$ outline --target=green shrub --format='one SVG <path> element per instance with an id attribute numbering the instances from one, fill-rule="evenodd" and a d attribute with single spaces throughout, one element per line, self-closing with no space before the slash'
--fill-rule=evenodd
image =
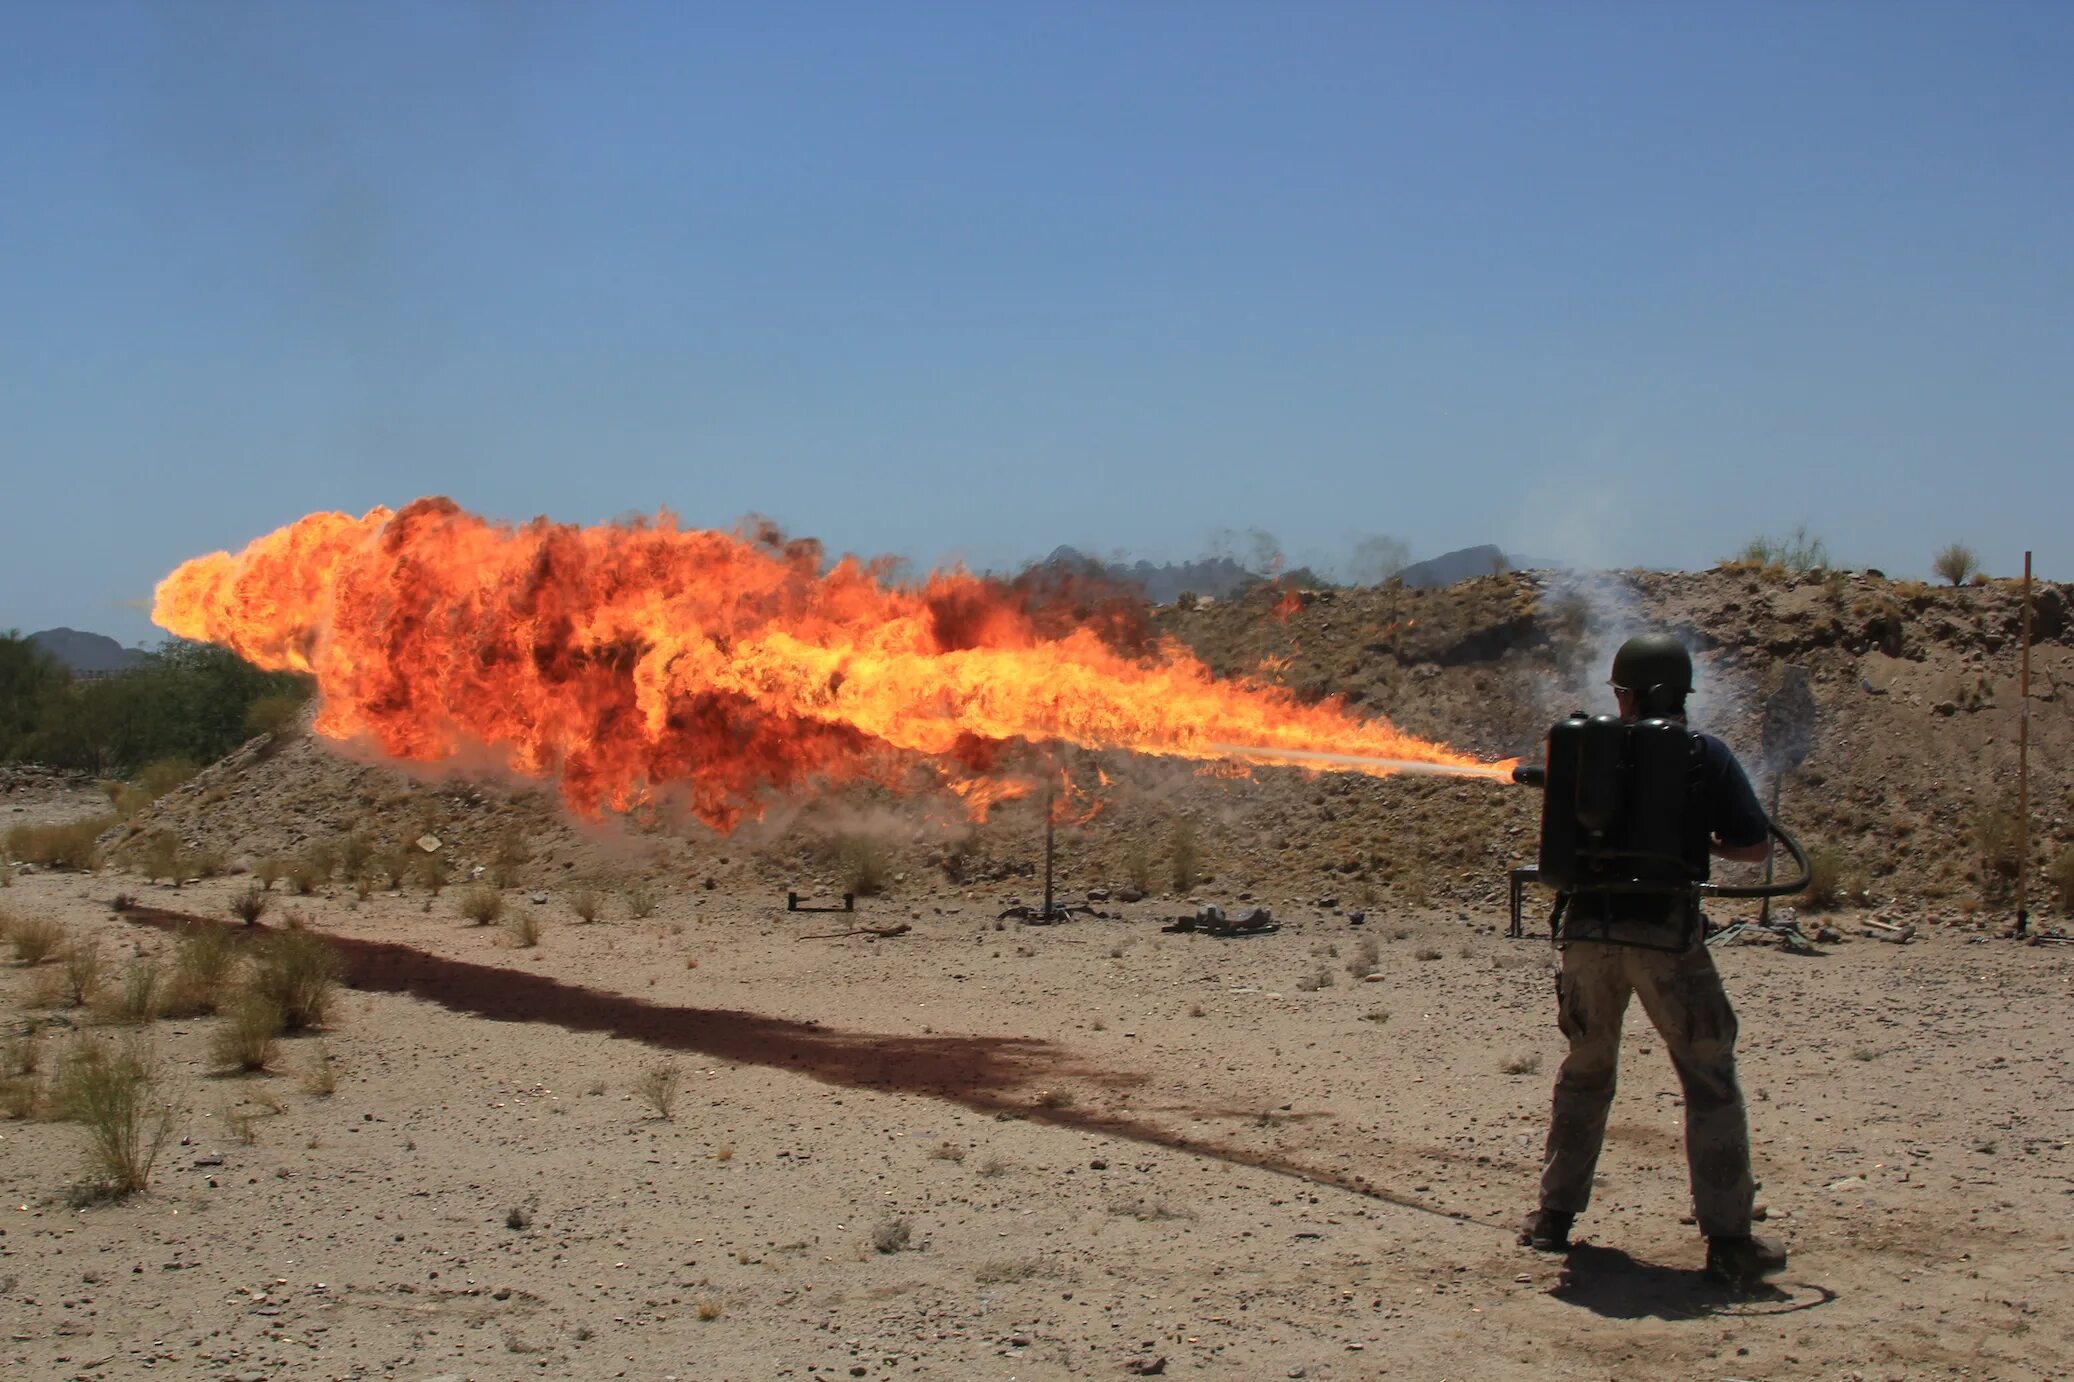
<path id="1" fill-rule="evenodd" d="M 66 1117 L 82 1126 L 88 1134 L 90 1175 L 104 1192 L 119 1196 L 146 1190 L 156 1158 L 173 1133 L 180 1111 L 164 1094 L 164 1075 L 154 1055 L 144 1045 L 132 1043 L 113 1053 L 80 1053 L 68 1064 L 59 1086 L 59 1101 Z"/>
<path id="2" fill-rule="evenodd" d="M 292 1032 L 323 1027 L 333 1000 L 341 966 L 336 948 L 323 936 L 298 926 L 271 933 L 259 950 L 252 969 L 249 992 L 270 1001 L 281 1011 L 283 1031 Z"/>
<path id="3" fill-rule="evenodd" d="M 1831 564 L 1825 540 L 1809 533 L 1806 524 L 1796 526 L 1792 532 L 1781 537 L 1759 536 L 1747 542 L 1734 560 L 1738 563 L 1763 569 L 1797 572 L 1827 568 Z"/>

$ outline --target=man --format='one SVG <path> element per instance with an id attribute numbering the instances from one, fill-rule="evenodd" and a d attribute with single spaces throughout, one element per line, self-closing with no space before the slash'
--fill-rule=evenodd
<path id="1" fill-rule="evenodd" d="M 1538 1210 L 1520 1236 L 1521 1244 L 1545 1251 L 1566 1251 L 1573 1222 L 1586 1208 L 1615 1088 L 1621 1024 L 1632 993 L 1662 1037 L 1684 1090 L 1687 1157 L 1696 1218 L 1707 1241 L 1707 1276 L 1725 1284 L 1744 1285 L 1786 1265 L 1782 1247 L 1750 1233 L 1753 1198 L 1746 1117 L 1733 1062 L 1737 1023 L 1687 896 L 1595 896 L 1567 897 L 1559 992 L 1559 1025 L 1570 1046 L 1555 1087 Z M 1686 861 L 1696 882 L 1707 876 L 1709 854 L 1737 862 L 1762 861 L 1768 849 L 1769 823 L 1732 751 L 1714 737 L 1693 732 L 1685 806 Z M 1662 717 L 1682 724 L 1693 675 L 1690 656 L 1677 640 L 1662 633 L 1628 639 L 1614 658 L 1611 679 L 1623 721 Z M 1680 948 L 1643 948 L 1652 942 Z"/>

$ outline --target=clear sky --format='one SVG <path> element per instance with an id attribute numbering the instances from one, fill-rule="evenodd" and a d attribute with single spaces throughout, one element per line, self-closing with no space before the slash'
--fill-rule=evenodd
<path id="1" fill-rule="evenodd" d="M 171 565 L 325 507 L 356 511 L 440 492 L 494 516 L 592 521 L 664 505 L 698 526 L 759 512 L 841 549 L 1000 567 L 1063 543 L 1160 559 L 1198 554 L 1216 529 L 1264 527 L 1298 560 L 1329 560 L 1373 532 L 1404 538 L 1418 557 L 1477 542 L 1608 565 L 1699 566 L 1803 521 L 1845 562 L 1922 575 L 1939 545 L 1963 540 L 2008 575 L 2031 545 L 2044 575 L 2074 577 L 2074 3 L 1095 3 L 123 4 L 6 0 L 0 92 L 0 627 L 64 624 L 145 639 L 140 603 Z"/>

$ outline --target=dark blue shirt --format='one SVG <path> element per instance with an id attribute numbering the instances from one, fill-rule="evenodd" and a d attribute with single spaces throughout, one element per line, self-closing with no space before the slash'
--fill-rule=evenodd
<path id="1" fill-rule="evenodd" d="M 1694 731 L 1696 749 L 1688 789 L 1686 856 L 1703 880 L 1708 874 L 1711 840 L 1717 837 L 1724 846 L 1745 847 L 1764 843 L 1769 836 L 1769 821 L 1745 772 L 1731 750 L 1719 738 Z"/>

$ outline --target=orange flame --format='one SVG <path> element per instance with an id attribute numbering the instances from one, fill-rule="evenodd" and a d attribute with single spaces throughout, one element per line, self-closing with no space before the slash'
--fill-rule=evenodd
<path id="1" fill-rule="evenodd" d="M 1282 689 L 1219 681 L 1178 643 L 1128 656 L 1085 623 L 1063 628 L 997 582 L 941 571 L 916 588 L 889 585 L 882 569 L 847 557 L 825 570 L 820 546 L 765 530 L 743 535 L 680 528 L 670 516 L 585 528 L 537 520 L 516 528 L 484 521 L 445 499 L 424 499 L 396 512 L 310 515 L 247 546 L 185 562 L 158 586 L 153 620 L 174 635 L 221 644 L 263 667 L 312 673 L 321 696 L 316 730 L 335 740 L 363 740 L 398 759 L 434 765 L 489 748 L 516 774 L 554 779 L 577 813 L 629 809 L 681 791 L 695 815 L 723 831 L 760 812 L 769 794 L 865 777 L 892 781 L 919 756 L 982 777 L 1003 745 L 1049 741 L 1201 760 L 1297 751 L 1392 758 L 1444 771 L 1493 772 L 1476 760 L 1327 704 L 1302 705 Z M 1334 764 L 1384 776 L 1391 764 Z"/>

